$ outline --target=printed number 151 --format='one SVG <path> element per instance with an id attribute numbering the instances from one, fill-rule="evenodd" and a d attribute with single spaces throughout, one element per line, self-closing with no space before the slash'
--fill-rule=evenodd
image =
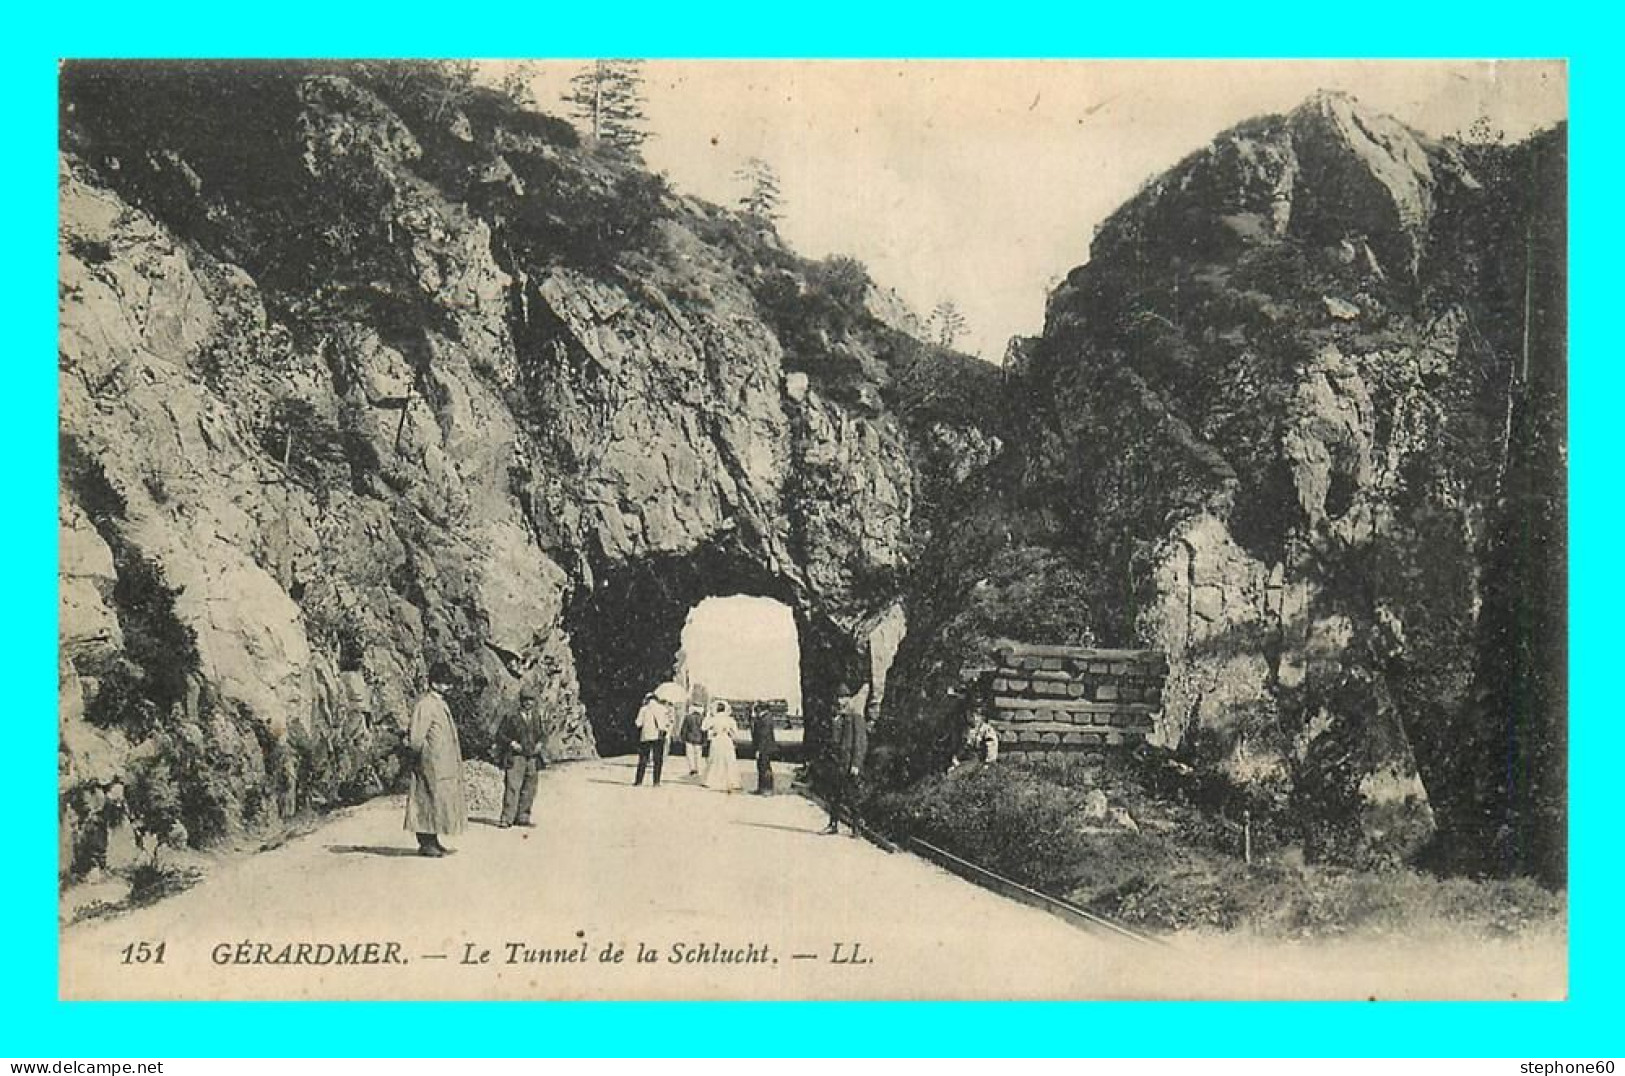
<path id="1" fill-rule="evenodd" d="M 160 942 L 155 946 L 146 941 L 132 943 L 121 950 L 123 964 L 161 964 L 164 958 L 166 943 Z"/>

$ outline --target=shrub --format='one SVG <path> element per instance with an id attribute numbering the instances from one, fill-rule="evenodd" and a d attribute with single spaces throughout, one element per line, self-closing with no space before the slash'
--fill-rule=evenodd
<path id="1" fill-rule="evenodd" d="M 208 690 L 201 692 L 197 724 L 188 719 L 156 733 L 149 751 L 132 759 L 126 796 L 133 821 L 146 833 L 166 839 L 181 832 L 192 847 L 205 847 L 228 835 L 255 780 L 243 770 L 243 760 L 235 756 L 221 738 L 224 731 L 217 722 L 233 723 L 230 714 L 216 714 L 216 703 Z"/>
<path id="2" fill-rule="evenodd" d="M 88 518 L 104 539 L 108 539 L 108 529 L 125 517 L 127 510 L 126 500 L 110 481 L 100 460 L 89 454 L 72 434 L 63 431 L 59 436 L 59 470 L 63 484 L 73 492 L 78 503 Z"/>
<path id="3" fill-rule="evenodd" d="M 174 604 L 181 590 L 168 584 L 160 567 L 123 541 L 114 550 L 118 571 L 113 595 L 124 636 L 127 657 L 140 669 L 141 692 L 162 715 L 186 698 L 189 680 L 199 667 L 195 630 L 178 619 Z"/>
<path id="4" fill-rule="evenodd" d="M 95 670 L 100 687 L 86 703 L 86 720 L 101 727 L 121 727 L 132 741 L 141 742 L 159 729 L 171 710 L 183 701 L 199 665 L 195 631 L 178 618 L 174 604 L 181 590 L 168 584 L 160 567 L 129 544 L 115 527 L 108 526 L 103 534 L 110 540 L 117 574 L 113 592 L 114 606 L 124 638 L 124 652 Z"/>
<path id="5" fill-rule="evenodd" d="M 162 836 L 175 832 L 177 824 L 184 825 L 182 799 L 172 760 L 165 756 L 153 755 L 132 761 L 126 796 L 131 814 L 136 824 L 144 833 Z"/>
<path id="6" fill-rule="evenodd" d="M 882 373 L 878 361 L 868 366 L 862 359 L 871 337 L 879 339 L 885 328 L 868 313 L 865 298 L 871 283 L 865 266 L 850 257 L 835 256 L 814 263 L 786 259 L 753 277 L 752 290 L 760 315 L 770 325 L 784 350 L 786 368 L 807 374 L 824 395 L 850 406 L 865 406 L 864 386 L 878 383 Z"/>
<path id="7" fill-rule="evenodd" d="M 663 176 L 628 169 L 608 177 L 537 155 L 515 159 L 513 167 L 525 185 L 525 197 L 491 193 L 500 204 L 496 208 L 508 222 L 507 243 L 525 260 L 541 264 L 564 264 L 590 270 L 608 269 L 631 252 L 652 250 L 658 237 L 658 223 L 674 215 L 671 190 Z"/>
<path id="8" fill-rule="evenodd" d="M 261 449 L 278 462 L 287 461 L 288 478 L 316 491 L 324 489 L 327 483 L 325 472 L 328 467 L 348 465 L 352 449 L 345 434 L 320 414 L 310 402 L 296 397 L 280 397 L 273 402 L 268 422 L 258 433 Z"/>
<path id="9" fill-rule="evenodd" d="M 216 843 L 230 833 L 237 797 L 233 794 L 232 761 L 218 746 L 211 744 L 203 750 L 194 745 L 174 753 L 177 775 L 181 819 L 192 847 L 204 847 Z"/>
<path id="10" fill-rule="evenodd" d="M 1034 778 L 1015 766 L 975 766 L 943 776 L 928 778 L 906 794 L 886 794 L 876 797 L 871 808 L 877 820 L 940 846 L 1039 889 L 1066 885 L 1072 864 L 1086 852 L 1086 843 L 1071 822 L 1083 806 L 1082 794 Z"/>
<path id="11" fill-rule="evenodd" d="M 72 853 L 71 863 L 66 864 L 69 876 L 78 877 L 93 869 L 105 866 L 107 843 L 107 797 L 99 784 L 81 783 L 70 789 L 65 796 L 69 814 L 62 824 L 73 826 Z"/>
<path id="12" fill-rule="evenodd" d="M 1020 882 L 1124 922 L 1156 930 L 1250 930 L 1264 935 L 1317 936 L 1354 932 L 1507 934 L 1561 918 L 1563 898 L 1524 878 L 1504 883 L 1441 879 L 1410 870 L 1372 870 L 1294 865 L 1290 857 L 1267 858 L 1250 866 L 1222 846 L 1235 844 L 1222 815 L 1238 802 L 1225 782 L 1184 768 L 1161 752 L 1107 754 L 1097 759 L 975 764 L 923 780 L 907 790 L 876 795 L 866 806 L 871 819 L 887 830 L 919 837 Z M 1166 815 L 1175 825 L 1168 832 L 1110 829 L 1082 815 L 1085 791 L 1096 787 L 1144 821 Z"/>
<path id="13" fill-rule="evenodd" d="M 104 668 L 98 670 L 98 686 L 95 694 L 86 702 L 85 719 L 91 724 L 104 728 L 122 728 L 131 740 L 138 742 L 147 738 L 157 729 L 160 717 L 159 709 L 147 692 L 143 671 L 131 661 L 119 655 Z"/>
<path id="14" fill-rule="evenodd" d="M 128 907 L 142 907 L 183 891 L 202 879 L 203 875 L 199 869 L 167 867 L 154 860 L 137 865 L 130 873 L 131 890 L 126 902 Z"/>

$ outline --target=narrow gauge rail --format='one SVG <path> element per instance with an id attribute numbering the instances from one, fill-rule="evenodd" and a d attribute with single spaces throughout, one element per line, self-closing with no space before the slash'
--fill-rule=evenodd
<path id="1" fill-rule="evenodd" d="M 1064 900 L 1038 891 L 938 847 L 917 837 L 905 836 L 896 841 L 859 819 L 854 827 L 862 837 L 889 853 L 910 850 L 965 879 L 1001 895 L 1047 912 L 1080 928 L 1140 945 L 1168 949 L 1168 942 L 1137 931 Z M 826 800 L 803 785 L 797 784 L 795 790 L 827 810 Z M 848 812 L 842 819 L 850 824 L 855 820 Z"/>
<path id="2" fill-rule="evenodd" d="M 1031 888 L 915 837 L 908 837 L 909 846 L 924 857 L 978 885 L 1054 915 L 1078 927 L 1140 945 L 1168 948 L 1167 942 L 1131 929 L 1102 916 L 1087 911 L 1069 902 Z"/>

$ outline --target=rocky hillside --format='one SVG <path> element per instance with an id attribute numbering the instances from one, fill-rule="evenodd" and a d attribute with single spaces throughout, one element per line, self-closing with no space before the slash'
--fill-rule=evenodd
<path id="1" fill-rule="evenodd" d="M 838 676 L 870 680 L 881 698 L 879 774 L 901 782 L 939 767 L 955 734 L 945 689 L 998 638 L 1164 649 L 1173 665 L 1156 740 L 1193 773 L 1326 862 L 1429 861 L 1460 871 L 1564 875 L 1565 132 L 1513 146 L 1439 143 L 1333 94 L 1237 127 L 1151 183 L 1100 227 L 1087 259 L 1051 297 L 1044 334 L 1018 343 L 1004 373 L 925 344 L 857 262 L 798 258 L 765 224 L 674 193 L 637 161 L 480 86 L 455 65 L 371 62 L 255 65 L 76 63 L 63 69 L 61 185 L 61 710 L 65 867 L 93 865 L 107 820 L 129 814 L 145 837 L 205 845 L 323 804 L 359 799 L 398 785 L 397 731 L 430 661 L 453 663 L 465 750 L 481 756 L 501 715 L 531 705 L 551 723 L 555 758 L 625 748 L 640 693 L 671 675 L 684 617 L 704 597 L 748 592 L 783 600 L 797 615 L 809 732 L 816 741 Z"/>
<path id="2" fill-rule="evenodd" d="M 989 638 L 1152 646 L 1169 653 L 1173 668 L 1157 739 L 1202 770 L 1224 776 L 1264 814 L 1290 821 L 1315 857 L 1361 865 L 1427 858 L 1455 869 L 1563 877 L 1565 856 L 1565 131 L 1547 132 L 1520 146 L 1465 146 L 1431 140 L 1340 95 L 1318 95 L 1291 113 L 1242 124 L 1153 181 L 1100 227 L 1087 260 L 1051 297 L 1043 336 L 1020 343 L 1006 406 L 1014 415 L 1011 450 L 962 490 L 961 525 L 924 551 L 885 731 L 917 773 L 937 763 L 949 732 L 941 692 L 962 666 L 985 660 Z"/>
<path id="3" fill-rule="evenodd" d="M 397 732 L 430 661 L 447 659 L 460 674 L 454 705 L 468 754 L 484 754 L 495 722 L 514 706 L 537 706 L 551 724 L 555 758 L 622 746 L 638 694 L 670 675 L 684 616 L 701 597 L 742 592 L 774 596 L 797 611 L 811 709 L 834 677 L 895 649 L 899 594 L 945 490 L 993 456 L 996 436 L 964 403 L 991 392 L 992 372 L 887 325 L 889 305 L 854 261 L 798 259 L 764 225 L 671 192 L 661 179 L 607 147 L 583 147 L 568 124 L 520 108 L 452 66 L 404 63 L 235 65 L 74 63 L 63 69 L 61 163 L 61 701 L 65 869 L 93 864 L 106 819 L 127 810 L 148 837 L 203 845 L 321 804 L 364 798 L 398 782 Z"/>

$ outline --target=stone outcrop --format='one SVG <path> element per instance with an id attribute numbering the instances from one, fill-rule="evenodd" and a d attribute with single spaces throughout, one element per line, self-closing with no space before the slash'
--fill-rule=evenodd
<path id="1" fill-rule="evenodd" d="M 923 714 L 959 665 L 983 661 L 999 634 L 1036 642 L 1154 647 L 1172 660 L 1156 740 L 1294 818 L 1314 854 L 1346 862 L 1394 862 L 1427 853 L 1477 868 L 1562 874 L 1562 637 L 1563 133 L 1547 133 L 1520 147 L 1438 144 L 1340 95 L 1317 95 L 1294 112 L 1238 126 L 1154 181 L 1100 227 L 1089 257 L 1051 296 L 1044 335 L 1012 349 L 1012 451 L 961 504 L 962 529 L 924 553 L 928 571 L 909 607 L 911 634 L 894 677 Z M 899 728 L 915 745 L 930 741 L 928 720 Z"/>

